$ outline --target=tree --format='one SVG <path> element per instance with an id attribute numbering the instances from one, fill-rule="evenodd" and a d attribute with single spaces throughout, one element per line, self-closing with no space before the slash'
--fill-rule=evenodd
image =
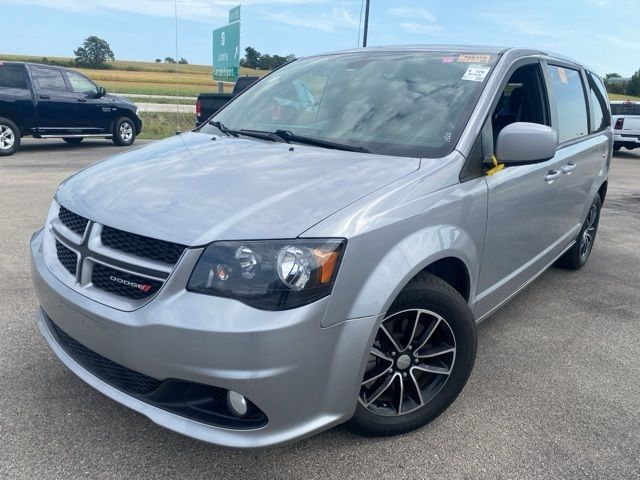
<path id="1" fill-rule="evenodd" d="M 161 63 L 162 61 L 160 58 L 156 58 L 155 61 L 155 63 Z"/>
<path id="2" fill-rule="evenodd" d="M 188 61 L 184 58 L 182 56 L 178 62 L 180 64 L 184 64 L 184 65 L 188 64 Z"/>
<path id="3" fill-rule="evenodd" d="M 605 80 L 607 80 L 611 78 L 622 78 L 620 74 L 616 73 L 607 73 L 605 76 Z"/>
<path id="4" fill-rule="evenodd" d="M 631 78 L 626 84 L 625 91 L 627 95 L 634 96 L 640 96 L 640 69 L 633 74 Z"/>
<path id="5" fill-rule="evenodd" d="M 75 64 L 80 67 L 99 68 L 105 68 L 107 60 L 115 60 L 114 54 L 106 41 L 96 36 L 90 36 L 85 39 L 83 45 L 74 50 L 75 58 Z"/>
<path id="6" fill-rule="evenodd" d="M 245 50 L 245 56 L 241 62 L 241 66 L 248 68 L 252 68 L 254 69 L 258 68 L 260 58 L 262 55 L 258 51 L 251 47 L 247 47 Z"/>
<path id="7" fill-rule="evenodd" d="M 175 59 L 171 57 L 165 57 L 165 58 L 164 62 L 168 64 L 175 64 L 177 63 Z"/>

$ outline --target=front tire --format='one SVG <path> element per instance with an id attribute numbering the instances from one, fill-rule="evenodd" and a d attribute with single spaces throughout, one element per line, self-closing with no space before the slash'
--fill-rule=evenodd
<path id="1" fill-rule="evenodd" d="M 79 144 L 85 139 L 82 137 L 66 137 L 62 139 L 66 142 L 66 143 L 76 145 L 74 144 Z"/>
<path id="2" fill-rule="evenodd" d="M 0 117 L 0 156 L 9 156 L 14 154 L 19 148 L 21 140 L 20 130 L 11 120 Z"/>
<path id="3" fill-rule="evenodd" d="M 399 294 L 379 328 L 370 353 L 360 392 L 356 411 L 348 425 L 357 432 L 365 435 L 384 436 L 401 434 L 419 428 L 437 417 L 455 400 L 465 385 L 473 367 L 476 354 L 476 339 L 475 320 L 467 304 L 460 294 L 448 284 L 430 273 L 421 273 Z"/>
<path id="4" fill-rule="evenodd" d="M 594 244 L 599 224 L 600 211 L 602 205 L 600 197 L 597 193 L 591 205 L 585 221 L 574 245 L 557 262 L 559 266 L 573 270 L 578 270 L 584 266 L 588 260 Z"/>
<path id="5" fill-rule="evenodd" d="M 135 140 L 136 136 L 136 129 L 133 121 L 127 117 L 123 117 L 117 119 L 114 124 L 112 141 L 119 146 L 128 146 L 133 144 Z"/>

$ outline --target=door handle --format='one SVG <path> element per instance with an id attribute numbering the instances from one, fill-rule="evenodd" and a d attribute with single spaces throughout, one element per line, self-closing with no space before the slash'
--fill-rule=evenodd
<path id="1" fill-rule="evenodd" d="M 39 95 L 39 98 L 41 99 L 48 100 L 52 98 L 48 95 Z"/>
<path id="2" fill-rule="evenodd" d="M 545 177 L 545 181 L 549 183 L 551 183 L 562 175 L 562 172 L 559 170 L 549 170 Z"/>
<path id="3" fill-rule="evenodd" d="M 86 103 L 88 101 L 85 99 L 77 99 L 78 102 L 82 103 Z"/>
<path id="4" fill-rule="evenodd" d="M 565 165 L 561 167 L 561 170 L 563 174 L 570 174 L 575 170 L 576 166 L 574 162 L 571 161 Z"/>

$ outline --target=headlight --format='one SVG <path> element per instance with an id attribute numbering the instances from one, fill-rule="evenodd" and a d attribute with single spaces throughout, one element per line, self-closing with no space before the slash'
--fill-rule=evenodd
<path id="1" fill-rule="evenodd" d="M 333 287 L 347 240 L 335 239 L 292 239 L 294 240 L 214 242 L 207 247 L 200 258 L 192 274 L 187 287 L 188 291 L 236 299 L 253 307 L 264 310 L 284 310 L 302 306 L 329 295 Z"/>

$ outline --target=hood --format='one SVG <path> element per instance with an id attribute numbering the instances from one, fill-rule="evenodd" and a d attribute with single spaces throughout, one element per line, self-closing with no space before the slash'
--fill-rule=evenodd
<path id="1" fill-rule="evenodd" d="M 112 94 L 106 94 L 105 97 L 110 100 L 116 103 L 122 104 L 126 104 L 131 106 L 135 106 L 135 103 L 130 99 L 129 98 L 116 95 Z"/>
<path id="2" fill-rule="evenodd" d="M 99 223 L 130 232 L 192 246 L 204 245 L 215 240 L 293 238 L 338 210 L 373 191 L 419 168 L 419 159 L 411 158 L 382 156 L 239 138 L 219 137 L 197 133 L 188 133 L 160 141 L 116 156 L 84 169 L 63 182 L 57 193 L 58 201 L 74 212 Z"/>

